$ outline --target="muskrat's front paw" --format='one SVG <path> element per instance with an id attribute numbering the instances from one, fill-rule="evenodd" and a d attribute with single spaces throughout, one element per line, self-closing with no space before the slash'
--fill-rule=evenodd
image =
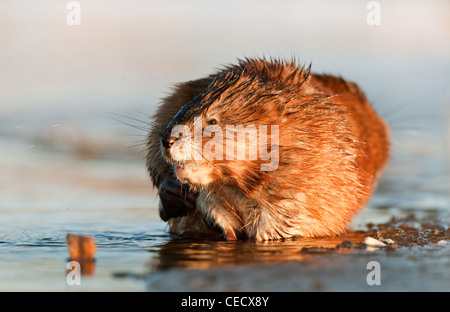
<path id="1" fill-rule="evenodd" d="M 204 218 L 204 222 L 210 227 L 221 234 L 224 239 L 228 241 L 232 241 L 241 240 L 246 238 L 245 232 L 239 227 L 235 227 L 228 222 L 226 221 L 222 218 L 219 217 L 215 219 L 209 218 Z"/>
<path id="2" fill-rule="evenodd" d="M 182 185 L 178 180 L 172 179 L 167 179 L 160 185 L 159 190 L 160 203 L 159 208 L 159 213 L 162 220 L 166 221 L 172 218 L 188 215 L 186 214 L 190 211 L 192 211 L 195 209 L 196 201 L 199 193 L 190 191 L 186 185 Z"/>

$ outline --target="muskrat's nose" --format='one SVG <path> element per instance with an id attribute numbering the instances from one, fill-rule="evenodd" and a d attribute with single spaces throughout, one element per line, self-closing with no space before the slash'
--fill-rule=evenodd
<path id="1" fill-rule="evenodd" d="M 163 147 L 168 149 L 172 147 L 172 146 L 176 140 L 175 138 L 171 138 L 169 139 L 162 139 L 162 143 Z"/>
<path id="2" fill-rule="evenodd" d="M 163 147 L 167 149 L 170 149 L 176 141 L 182 137 L 183 136 L 183 132 L 179 132 L 177 137 L 176 134 L 174 137 L 173 132 L 170 137 L 168 133 L 168 129 L 167 127 L 161 138 L 161 142 Z"/>

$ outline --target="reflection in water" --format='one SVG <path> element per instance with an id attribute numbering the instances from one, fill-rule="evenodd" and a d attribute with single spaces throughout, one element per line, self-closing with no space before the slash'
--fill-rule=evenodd
<path id="1" fill-rule="evenodd" d="M 80 266 L 82 275 L 94 275 L 95 269 L 95 264 L 94 255 L 97 250 L 97 247 L 94 240 L 91 236 L 87 235 L 77 235 L 69 233 L 67 235 L 67 242 L 68 250 L 70 254 L 70 260 L 76 262 L 76 266 Z M 68 269 L 71 270 L 71 268 Z"/>
<path id="2" fill-rule="evenodd" d="M 365 236 L 363 232 L 353 232 L 336 237 L 330 237 L 313 239 L 309 238 L 299 238 L 260 242 L 238 241 L 216 241 L 194 240 L 186 238 L 174 238 L 162 245 L 148 250 L 155 254 L 150 263 L 150 271 L 163 270 L 176 267 L 201 269 L 249 263 L 274 263 L 282 261 L 295 261 L 302 260 L 313 255 L 321 254 L 331 252 L 349 252 L 351 247 L 361 243 Z"/>
<path id="3" fill-rule="evenodd" d="M 295 238 L 280 240 L 259 242 L 249 241 L 215 241 L 202 239 L 182 238 L 172 238 L 163 244 L 147 249 L 154 254 L 150 262 L 150 272 L 175 268 L 202 269 L 229 266 L 240 264 L 267 264 L 291 261 L 300 261 L 314 256 L 341 253 L 349 253 L 364 249 L 372 251 L 380 248 L 365 245 L 364 241 L 366 237 L 371 237 L 381 242 L 388 242 L 381 248 L 392 250 L 401 247 L 423 246 L 433 244 L 446 244 L 450 239 L 450 228 L 447 221 L 447 214 L 436 210 L 430 210 L 427 217 L 417 217 L 414 213 L 403 217 L 392 218 L 388 223 L 367 224 L 368 231 L 349 231 L 345 234 L 335 237 L 311 238 Z"/>

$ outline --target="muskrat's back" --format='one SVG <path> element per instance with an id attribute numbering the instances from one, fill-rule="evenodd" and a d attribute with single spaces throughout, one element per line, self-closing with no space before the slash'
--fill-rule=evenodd
<path id="1" fill-rule="evenodd" d="M 358 147 L 364 151 L 364 157 L 359 161 L 363 169 L 373 175 L 377 180 L 389 157 L 389 140 L 388 127 L 381 117 L 378 115 L 361 90 L 355 83 L 347 81 L 340 77 L 336 77 L 328 75 L 313 75 L 313 83 L 315 87 L 324 89 L 329 94 L 335 97 L 334 102 L 338 102 L 347 107 L 351 115 L 350 119 L 353 127 L 352 131 L 360 140 Z"/>
<path id="2" fill-rule="evenodd" d="M 147 164 L 151 177 L 160 194 L 160 213 L 163 220 L 168 220 L 171 232 L 179 234 L 191 233 L 210 234 L 218 230 L 225 239 L 253 238 L 259 240 L 296 236 L 312 237 L 341 234 L 345 230 L 350 219 L 370 198 L 375 183 L 388 158 L 389 143 L 387 126 L 374 110 L 358 86 L 339 77 L 313 74 L 293 63 L 262 60 L 245 60 L 206 78 L 179 84 L 172 95 L 164 99 L 154 117 L 154 124 L 149 134 Z M 278 133 L 276 149 L 279 158 L 275 170 L 261 171 L 261 159 L 253 160 L 204 159 L 181 161 L 174 159 L 174 144 L 186 137 L 172 137 L 174 128 L 183 124 L 193 131 L 195 117 L 202 117 L 202 131 L 212 124 L 224 128 L 228 125 L 277 125 Z"/>

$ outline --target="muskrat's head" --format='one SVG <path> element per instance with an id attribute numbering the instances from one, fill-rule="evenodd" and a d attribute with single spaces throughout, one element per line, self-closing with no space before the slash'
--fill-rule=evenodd
<path id="1" fill-rule="evenodd" d="M 206 186 L 218 178 L 219 173 L 210 160 L 203 155 L 203 140 L 205 139 L 203 134 L 208 125 L 217 125 L 217 119 L 207 117 L 206 111 L 211 105 L 205 101 L 202 101 L 203 97 L 199 95 L 182 107 L 180 111 L 176 114 L 169 124 L 164 130 L 161 137 L 161 146 L 164 157 L 173 164 L 175 173 L 178 179 L 183 183 L 188 183 L 194 186 Z"/>
<path id="2" fill-rule="evenodd" d="M 180 109 L 161 134 L 161 150 L 166 160 L 174 166 L 174 172 L 180 181 L 195 187 L 210 187 L 217 183 L 238 186 L 246 193 L 250 192 L 268 177 L 268 172 L 278 169 L 279 153 L 279 131 L 288 120 L 289 110 L 286 105 L 294 95 L 302 94 L 302 86 L 309 76 L 309 70 L 304 70 L 293 63 L 282 63 L 275 61 L 246 60 L 233 67 L 228 67 L 214 75 L 211 83 L 208 87 Z M 286 88 L 287 80 L 290 87 Z"/>

